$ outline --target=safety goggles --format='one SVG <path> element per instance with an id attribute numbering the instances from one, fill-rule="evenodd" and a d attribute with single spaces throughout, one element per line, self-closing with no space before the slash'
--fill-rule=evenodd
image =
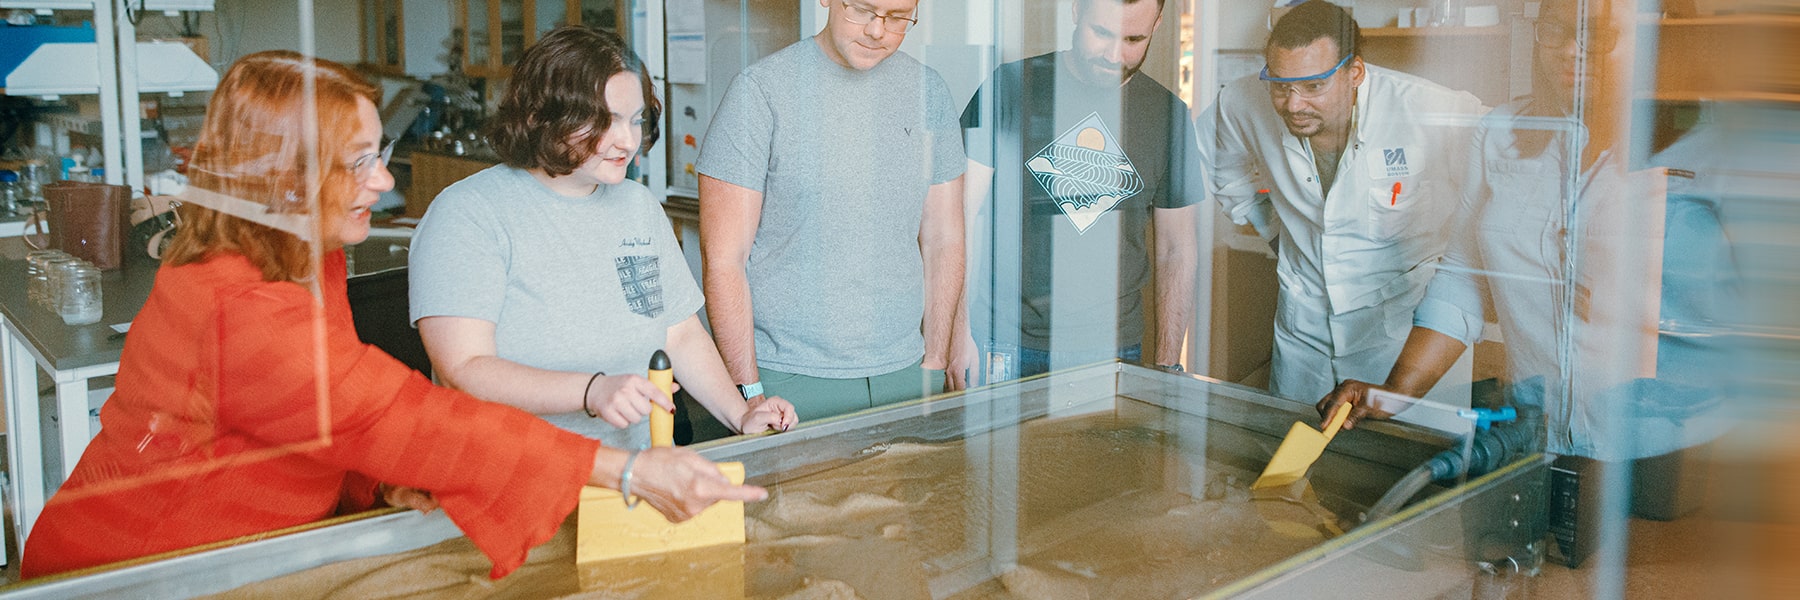
<path id="1" fill-rule="evenodd" d="M 1348 54 L 1331 69 L 1323 73 L 1309 76 L 1293 77 L 1273 77 L 1265 65 L 1258 78 L 1268 84 L 1271 95 L 1280 96 L 1296 95 L 1306 98 L 1318 97 L 1330 91 L 1335 80 L 1331 78 L 1348 63 L 1354 54 Z"/>

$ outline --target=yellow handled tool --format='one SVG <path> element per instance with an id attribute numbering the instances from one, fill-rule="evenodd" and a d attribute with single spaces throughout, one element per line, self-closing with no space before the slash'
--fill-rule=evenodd
<path id="1" fill-rule="evenodd" d="M 673 413 L 653 404 L 649 420 L 651 447 L 673 447 Z M 647 375 L 648 379 L 673 403 L 672 389 L 673 375 L 669 359 L 663 350 L 657 350 L 650 359 Z"/>
<path id="2" fill-rule="evenodd" d="M 742 502 L 720 501 L 693 518 L 681 523 L 671 523 L 648 504 L 631 509 L 617 490 L 589 486 L 583 488 L 578 508 L 576 557 L 577 564 L 724 544 L 742 544 L 745 540 L 744 510 Z M 673 447 L 673 419 L 670 411 L 655 407 L 649 417 L 652 447 Z M 665 352 L 658 350 L 652 356 L 646 376 L 665 394 L 671 394 L 673 380 L 671 363 Z M 742 462 L 718 463 L 721 472 L 734 484 L 742 484 L 745 474 Z M 741 581 L 741 568 L 736 571 Z"/>
<path id="3" fill-rule="evenodd" d="M 1252 485 L 1252 489 L 1259 489 L 1286 486 L 1303 477 L 1341 427 L 1351 408 L 1350 402 L 1341 403 L 1322 431 L 1316 431 L 1304 422 L 1295 422 L 1287 436 L 1275 452 L 1270 462 L 1261 475 Z"/>

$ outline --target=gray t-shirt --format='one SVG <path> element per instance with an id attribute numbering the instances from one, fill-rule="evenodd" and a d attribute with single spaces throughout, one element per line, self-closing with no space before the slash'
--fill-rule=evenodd
<path id="1" fill-rule="evenodd" d="M 747 262 L 758 366 L 816 377 L 851 378 L 883 374 L 907 367 L 922 357 L 923 273 L 918 237 L 927 188 L 959 177 L 966 166 L 956 114 L 947 86 L 936 72 L 901 52 L 865 72 L 833 64 L 809 37 L 751 65 L 732 82 L 710 125 L 697 165 L 699 173 L 764 194 L 761 219 Z"/>
<path id="2" fill-rule="evenodd" d="M 663 208 L 643 185 L 629 180 L 580 198 L 556 195 L 525 171 L 501 165 L 484 170 L 445 189 L 432 203 L 412 240 L 409 266 L 411 320 L 435 316 L 467 317 L 494 322 L 497 356 L 530 367 L 561 371 L 645 374 L 651 354 L 665 345 L 668 328 L 697 313 L 704 301 L 683 257 Z M 556 425 L 618 447 L 640 447 L 649 439 L 642 421 L 627 435 L 579 411 L 544 417 Z"/>

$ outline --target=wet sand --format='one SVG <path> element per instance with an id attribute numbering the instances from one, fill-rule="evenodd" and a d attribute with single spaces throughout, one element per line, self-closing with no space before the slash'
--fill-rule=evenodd
<path id="1" fill-rule="evenodd" d="M 1193 596 L 1215 590 L 1314 545 L 1334 533 L 1336 518 L 1309 497 L 1293 501 L 1252 497 L 1246 485 L 1256 474 L 1209 462 L 1203 486 L 1187 483 L 1178 443 L 1167 434 L 1105 415 L 1035 421 L 1015 431 L 941 443 L 898 443 L 866 449 L 862 460 L 772 485 L 769 500 L 746 506 L 748 544 L 575 566 L 573 521 L 566 522 L 555 538 L 534 550 L 525 566 L 502 581 L 487 580 L 488 562 L 464 537 L 405 553 L 338 563 L 232 590 L 220 598 L 549 598 L 931 598 L 1148 598 Z"/>

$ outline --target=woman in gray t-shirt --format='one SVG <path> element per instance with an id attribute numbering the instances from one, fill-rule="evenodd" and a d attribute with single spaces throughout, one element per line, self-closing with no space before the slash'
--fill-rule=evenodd
<path id="1" fill-rule="evenodd" d="M 659 204 L 644 186 L 625 177 L 631 163 L 655 138 L 660 110 L 640 62 L 617 35 L 572 25 L 553 31 L 523 55 L 494 119 L 490 140 L 504 162 L 450 186 L 433 201 L 414 238 L 410 262 L 411 310 L 437 374 L 447 384 L 485 399 L 524 408 L 562 426 L 619 447 L 643 447 L 648 439 L 642 424 L 654 404 L 672 410 L 674 405 L 643 376 L 651 353 L 665 348 L 675 366 L 677 380 L 722 423 L 738 432 L 787 429 L 797 421 L 792 405 L 777 397 L 749 405 L 735 390 L 711 338 L 696 316 L 703 301 Z"/>

